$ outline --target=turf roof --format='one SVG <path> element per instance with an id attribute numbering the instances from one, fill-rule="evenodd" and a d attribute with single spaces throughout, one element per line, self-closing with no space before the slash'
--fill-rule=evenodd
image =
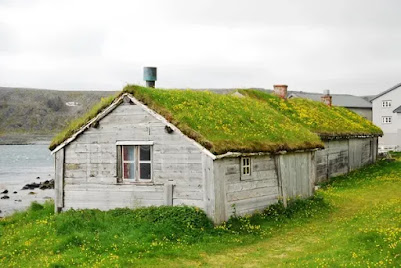
<path id="1" fill-rule="evenodd" d="M 138 86 L 127 86 L 120 94 L 129 93 L 153 110 L 160 114 L 177 127 L 185 134 L 196 141 L 215 154 L 222 154 L 230 151 L 235 152 L 275 152 L 283 150 L 291 151 L 305 149 L 322 148 L 323 144 L 317 133 L 323 135 L 374 135 L 381 134 L 381 130 L 366 120 L 344 108 L 334 107 L 330 108 L 321 103 L 299 99 L 284 101 L 272 95 L 253 90 L 241 90 L 240 92 L 248 97 L 241 98 L 231 95 L 218 94 L 205 91 L 152 89 Z M 72 135 L 104 109 L 117 97 L 105 99 L 85 116 L 75 121 L 62 132 L 54 138 L 50 146 L 51 151 Z M 325 112 L 335 109 L 335 113 L 331 112 L 326 117 Z M 339 120 L 335 125 L 331 120 Z M 319 118 L 313 120 L 314 115 Z M 352 131 L 345 128 L 351 127 Z M 311 109 L 315 113 L 310 113 Z"/>
<path id="2" fill-rule="evenodd" d="M 343 107 L 335 106 L 330 107 L 323 103 L 301 98 L 293 98 L 286 100 L 281 99 L 274 95 L 258 90 L 239 90 L 243 95 L 266 102 L 270 106 L 289 118 L 293 121 L 301 124 L 313 132 L 324 138 L 339 138 L 361 136 L 381 136 L 383 133 L 381 129 L 368 120 L 348 109 Z"/>

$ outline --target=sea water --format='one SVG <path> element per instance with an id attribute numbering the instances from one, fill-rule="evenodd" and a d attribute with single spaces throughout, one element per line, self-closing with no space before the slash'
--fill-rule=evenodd
<path id="1" fill-rule="evenodd" d="M 50 153 L 46 145 L 0 145 L 0 217 L 6 216 L 18 211 L 26 209 L 33 202 L 37 202 L 41 203 L 54 198 L 54 189 L 44 190 L 37 189 L 31 190 L 21 190 L 25 184 L 34 182 L 37 183 L 43 182 L 54 178 L 54 158 Z M 6 194 L 1 193 L 7 190 Z M 7 199 L 3 198 L 7 195 Z"/>
<path id="2" fill-rule="evenodd" d="M 47 145 L 0 145 L 0 184 L 18 184 L 20 185 L 29 182 L 34 182 L 38 176 L 42 179 L 52 179 L 54 176 L 54 156 L 51 155 Z"/>

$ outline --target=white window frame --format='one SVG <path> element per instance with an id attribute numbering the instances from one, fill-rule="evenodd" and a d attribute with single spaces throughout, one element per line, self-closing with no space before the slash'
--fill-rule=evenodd
<path id="1" fill-rule="evenodd" d="M 153 182 L 153 141 L 117 141 L 115 146 L 120 146 L 118 150 L 121 150 L 121 158 L 120 163 L 116 163 L 121 166 L 121 178 L 123 182 L 148 183 Z M 128 179 L 124 178 L 124 163 L 134 163 L 135 169 L 135 179 Z M 124 160 L 123 151 L 123 146 L 134 146 L 134 161 L 128 161 Z M 141 163 L 150 163 L 150 179 L 140 179 L 140 169 Z M 140 160 L 140 146 L 150 146 L 150 160 Z"/>
<path id="2" fill-rule="evenodd" d="M 392 116 L 382 116 L 382 124 L 392 124 Z"/>
<path id="3" fill-rule="evenodd" d="M 244 176 L 250 176 L 251 174 L 251 157 L 241 157 L 240 162 L 241 160 L 241 177 Z"/>
<path id="4" fill-rule="evenodd" d="M 392 101 L 390 100 L 383 100 L 382 103 L 382 108 L 390 108 L 392 105 Z"/>

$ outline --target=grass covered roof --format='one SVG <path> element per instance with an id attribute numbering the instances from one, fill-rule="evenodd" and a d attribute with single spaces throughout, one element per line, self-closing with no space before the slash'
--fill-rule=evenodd
<path id="1" fill-rule="evenodd" d="M 302 98 L 293 98 L 284 100 L 274 95 L 258 90 L 238 90 L 244 95 L 264 102 L 293 121 L 301 124 L 316 134 L 323 138 L 340 137 L 367 136 L 378 136 L 383 134 L 382 130 L 371 122 L 352 111 L 344 107 L 334 106 L 330 107 L 323 103 Z"/>
<path id="2" fill-rule="evenodd" d="M 368 121 L 344 108 L 334 107 L 328 107 L 321 103 L 300 99 L 282 100 L 272 95 L 255 90 L 239 90 L 243 95 L 248 96 L 243 98 L 232 95 L 211 93 L 207 91 L 154 89 L 137 86 L 127 86 L 119 95 L 129 93 L 153 110 L 161 115 L 177 127 L 186 135 L 195 140 L 216 155 L 228 152 L 275 152 L 283 150 L 293 151 L 303 149 L 323 148 L 323 143 L 317 134 L 338 136 L 351 134 L 356 135 L 376 135 L 381 134 L 381 130 Z M 85 116 L 72 122 L 66 129 L 54 138 L 50 146 L 51 151 L 72 135 L 113 102 L 116 97 L 104 99 Z M 340 120 L 333 124 L 332 120 Z"/>

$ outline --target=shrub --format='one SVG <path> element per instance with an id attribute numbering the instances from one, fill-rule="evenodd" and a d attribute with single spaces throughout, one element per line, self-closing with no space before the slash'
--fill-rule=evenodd
<path id="1" fill-rule="evenodd" d="M 36 202 L 32 202 L 34 203 L 31 203 L 30 210 L 33 211 L 38 211 L 44 209 L 44 206 Z"/>
<path id="2" fill-rule="evenodd" d="M 286 208 L 282 201 L 271 205 L 262 212 L 260 213 L 254 213 L 253 215 L 239 216 L 235 214 L 223 225 L 227 228 L 216 228 L 219 229 L 228 230 L 232 232 L 241 234 L 245 233 L 252 234 L 264 234 L 259 224 L 281 223 L 292 218 L 307 219 L 321 214 L 326 213 L 330 210 L 330 205 L 324 200 L 322 196 L 316 195 L 305 199 L 297 198 L 288 200 Z"/>
<path id="3" fill-rule="evenodd" d="M 146 233 L 143 239 L 153 240 L 156 237 L 161 237 L 176 238 L 182 236 L 186 236 L 189 242 L 193 238 L 198 237 L 202 231 L 209 229 L 213 229 L 213 223 L 207 216 L 204 211 L 194 207 L 184 206 L 162 206 L 158 207 L 149 207 L 133 209 L 121 208 L 108 211 L 92 210 L 70 210 L 57 216 L 55 220 L 55 226 L 57 234 L 64 235 L 72 235 L 78 232 L 89 233 L 111 232 L 129 235 L 135 235 L 132 233 Z"/>

